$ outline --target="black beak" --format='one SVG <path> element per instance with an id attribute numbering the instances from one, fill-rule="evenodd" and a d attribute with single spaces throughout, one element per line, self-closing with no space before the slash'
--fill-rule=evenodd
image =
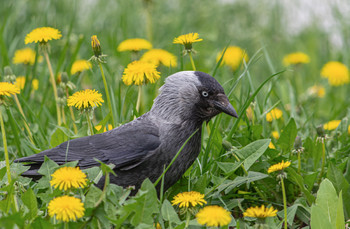
<path id="1" fill-rule="evenodd" d="M 230 103 L 226 95 L 221 93 L 217 95 L 217 99 L 214 102 L 214 106 L 217 110 L 225 113 L 232 116 L 237 118 L 238 116 L 236 111 Z"/>

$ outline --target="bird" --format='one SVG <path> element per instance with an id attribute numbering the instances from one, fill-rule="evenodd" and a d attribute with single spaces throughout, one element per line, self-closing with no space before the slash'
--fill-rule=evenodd
<path id="1" fill-rule="evenodd" d="M 141 116 L 125 124 L 103 133 L 69 140 L 55 147 L 27 157 L 16 159 L 17 163 L 29 162 L 30 168 L 21 175 L 37 178 L 41 176 L 38 171 L 46 156 L 60 165 L 70 161 L 78 161 L 77 166 L 83 169 L 101 165 L 96 159 L 107 164 L 112 164 L 116 176 L 110 174 L 110 183 L 125 187 L 134 187 L 134 194 L 140 188 L 143 181 L 148 178 L 151 182 L 155 182 L 161 175 L 183 145 L 183 149 L 165 174 L 163 190 L 165 191 L 177 182 L 197 158 L 201 150 L 201 130 L 203 122 L 207 122 L 217 115 L 223 112 L 237 118 L 237 113 L 226 96 L 223 88 L 217 80 L 209 74 L 198 71 L 180 71 L 167 77 L 163 86 L 159 88 L 159 93 L 149 111 Z M 100 179 L 96 186 L 102 189 L 104 185 L 105 179 Z M 158 193 L 161 185 L 157 184 L 156 188 Z"/>

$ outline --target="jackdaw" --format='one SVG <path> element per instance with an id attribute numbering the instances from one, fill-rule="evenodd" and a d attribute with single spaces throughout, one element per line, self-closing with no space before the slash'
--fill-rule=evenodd
<path id="1" fill-rule="evenodd" d="M 110 182 L 124 187 L 135 186 L 134 194 L 140 187 L 143 181 L 148 177 L 153 183 L 157 180 L 182 146 L 191 135 L 197 130 L 184 147 L 165 175 L 164 180 L 164 191 L 176 183 L 195 160 L 201 151 L 201 129 L 203 121 L 207 121 L 222 112 L 237 118 L 237 113 L 226 96 L 223 88 L 216 79 L 208 74 L 197 71 L 182 71 L 169 76 L 165 81 L 164 85 L 159 89 L 159 96 L 155 99 L 151 110 L 134 120 L 119 127 L 103 133 L 75 139 L 65 142 L 54 148 L 46 150 L 41 153 L 15 160 L 15 162 L 31 162 L 30 169 L 21 175 L 33 177 L 40 176 L 37 172 L 44 160 L 45 155 L 58 164 L 63 164 L 69 161 L 79 161 L 78 166 L 82 169 L 100 165 L 94 158 L 108 164 L 115 165 L 114 170 L 117 176 L 111 175 Z M 102 188 L 105 180 L 101 178 L 97 186 Z M 158 192 L 160 188 L 158 184 L 157 188 Z"/>

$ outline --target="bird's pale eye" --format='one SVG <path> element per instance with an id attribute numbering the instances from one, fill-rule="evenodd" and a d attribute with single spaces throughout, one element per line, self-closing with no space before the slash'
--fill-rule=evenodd
<path id="1" fill-rule="evenodd" d="M 208 95 L 209 95 L 207 91 L 202 91 L 202 96 L 204 97 L 208 97 Z"/>

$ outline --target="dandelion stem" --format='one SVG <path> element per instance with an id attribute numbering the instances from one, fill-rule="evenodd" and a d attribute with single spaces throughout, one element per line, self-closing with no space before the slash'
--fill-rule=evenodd
<path id="1" fill-rule="evenodd" d="M 89 113 L 90 112 L 86 112 L 86 116 L 89 128 L 90 132 L 90 135 L 94 135 L 94 133 L 91 121 Z"/>
<path id="2" fill-rule="evenodd" d="M 188 228 L 189 223 L 190 219 L 190 215 L 191 216 L 189 211 L 187 209 L 186 216 L 186 223 L 185 228 Z"/>
<path id="3" fill-rule="evenodd" d="M 152 16 L 151 9 L 152 1 L 147 0 L 143 1 L 145 2 L 146 20 L 146 22 L 147 36 L 149 41 L 152 42 L 153 37 L 152 34 Z"/>
<path id="4" fill-rule="evenodd" d="M 196 68 L 193 60 L 192 53 L 193 52 L 188 52 L 188 56 L 189 55 L 193 70 L 196 71 Z"/>
<path id="5" fill-rule="evenodd" d="M 61 106 L 62 116 L 62 120 L 64 124 L 66 124 L 66 120 L 65 115 L 64 108 L 65 107 Z"/>
<path id="6" fill-rule="evenodd" d="M 106 97 L 107 97 L 107 101 L 111 116 L 112 120 L 112 125 L 113 129 L 115 127 L 115 123 L 114 116 L 111 103 L 110 95 L 108 89 L 106 80 L 102 65 L 100 62 L 98 64 L 100 69 L 104 85 L 105 89 Z"/>
<path id="7" fill-rule="evenodd" d="M 282 193 L 283 197 L 284 211 L 284 228 L 287 229 L 288 229 L 287 220 L 287 204 L 286 193 L 284 183 L 283 177 L 281 175 L 280 180 L 281 178 Z"/>
<path id="8" fill-rule="evenodd" d="M 325 163 L 325 143 L 326 142 L 322 141 L 322 161 L 321 170 L 318 182 L 318 186 L 320 184 L 323 176 Z"/>
<path id="9" fill-rule="evenodd" d="M 27 120 L 25 116 L 22 108 L 20 103 L 19 102 L 17 95 L 15 93 L 14 98 L 14 99 L 20 112 L 20 114 L 21 114 L 24 121 L 24 126 L 28 133 L 29 140 L 30 140 L 33 145 L 35 145 L 32 134 L 28 125 Z"/>
<path id="10" fill-rule="evenodd" d="M 142 87 L 143 86 L 139 85 L 138 90 L 138 95 L 136 107 L 136 111 L 139 112 L 140 108 L 141 101 Z"/>
<path id="11" fill-rule="evenodd" d="M 2 134 L 2 138 L 3 142 L 4 150 L 5 157 L 6 169 L 8 181 L 9 184 L 11 181 L 11 176 L 10 169 L 9 158 L 7 145 L 5 129 L 4 123 L 1 110 L 0 111 L 0 122 Z"/>
<path id="12" fill-rule="evenodd" d="M 301 171 L 301 154 L 300 156 L 301 153 L 299 149 L 297 153 L 298 153 L 298 172 L 300 175 Z"/>
<path id="13" fill-rule="evenodd" d="M 60 108 L 58 104 L 58 97 L 56 84 L 54 75 L 51 63 L 50 62 L 50 61 L 47 50 L 46 50 L 43 52 L 47 63 L 50 74 L 50 78 L 54 92 L 54 95 L 56 103 L 56 107 L 57 115 L 58 125 L 61 125 L 61 115 Z"/>
<path id="14" fill-rule="evenodd" d="M 70 105 L 69 107 L 70 113 L 73 123 L 73 126 L 75 134 L 79 133 L 78 132 L 77 127 L 75 123 L 76 119 L 75 121 L 74 111 L 73 113 L 73 109 Z M 68 92 L 68 88 L 66 88 L 66 96 L 68 99 L 69 95 Z"/>

